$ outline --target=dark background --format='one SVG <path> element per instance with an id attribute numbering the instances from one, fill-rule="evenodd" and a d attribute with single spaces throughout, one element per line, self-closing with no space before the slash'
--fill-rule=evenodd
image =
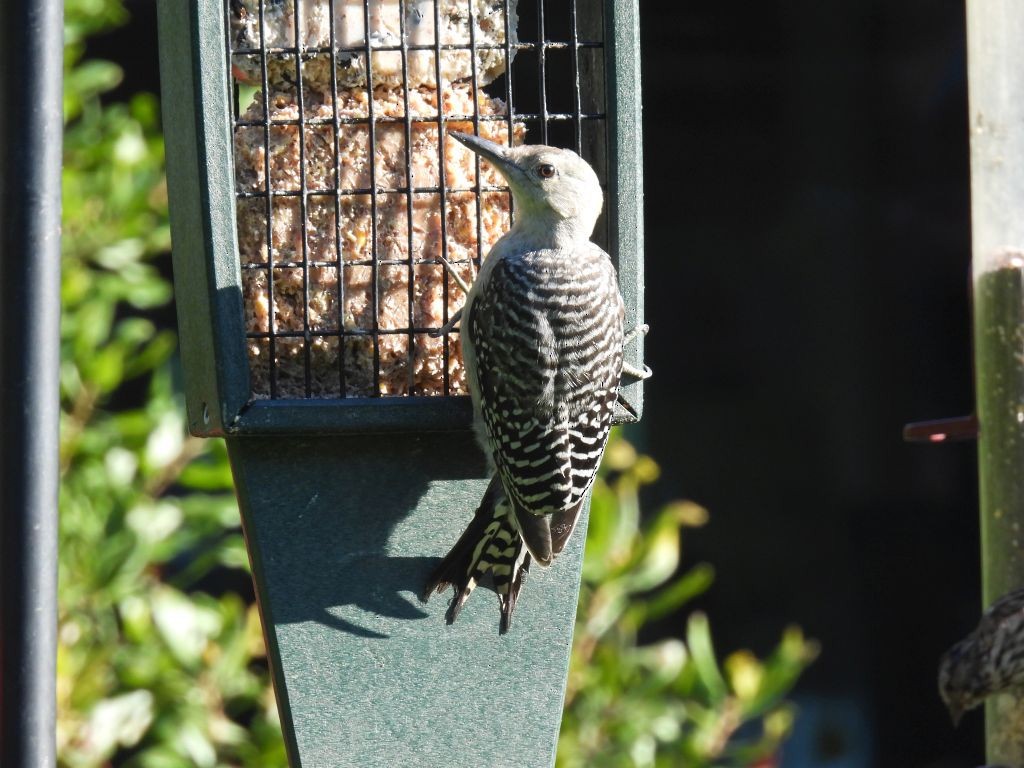
<path id="1" fill-rule="evenodd" d="M 699 605 L 709 612 L 721 652 L 747 647 L 767 654 L 789 622 L 822 641 L 823 653 L 796 691 L 802 716 L 786 755 L 786 768 L 965 767 L 982 763 L 981 714 L 974 712 L 954 731 L 936 693 L 936 663 L 942 651 L 973 625 L 981 608 L 974 447 L 967 444 L 931 447 L 901 443 L 901 427 L 908 420 L 958 415 L 971 409 L 968 290 L 969 194 L 963 6 L 952 0 L 779 0 L 707 3 L 642 0 L 646 175 L 648 361 L 656 373 L 648 385 L 647 419 L 633 437 L 662 464 L 664 476 L 649 500 L 689 497 L 711 509 L 711 522 L 686 540 L 687 564 L 706 559 L 717 568 L 716 584 Z M 125 64 L 124 93 L 159 90 L 153 0 L 133 0 L 131 25 L 95 43 L 90 52 Z M 681 617 L 656 628 L 659 633 L 680 632 Z"/>
<path id="2" fill-rule="evenodd" d="M 971 409 L 968 286 L 970 233 L 964 12 L 962 2 L 927 0 L 780 0 L 760 3 L 643 3 L 649 363 L 655 371 L 647 392 L 646 447 L 666 469 L 658 493 L 691 497 L 711 509 L 711 523 L 687 540 L 689 559 L 706 559 L 718 569 L 716 584 L 704 602 L 722 650 L 748 645 L 764 653 L 790 620 L 821 641 L 824 651 L 799 688 L 807 719 L 793 765 L 968 766 L 981 764 L 981 716 L 975 712 L 954 732 L 936 692 L 936 661 L 945 648 L 972 626 L 981 606 L 974 446 L 904 445 L 900 428 L 908 420 L 958 415 Z"/>

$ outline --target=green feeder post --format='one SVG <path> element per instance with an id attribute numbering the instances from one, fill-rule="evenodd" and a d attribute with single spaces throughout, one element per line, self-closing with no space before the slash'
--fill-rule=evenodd
<path id="1" fill-rule="evenodd" d="M 358 766 L 544 766 L 554 762 L 578 592 L 586 520 L 552 567 L 531 569 L 509 633 L 499 636 L 497 598 L 484 591 L 472 597 L 452 626 L 443 619 L 450 594 L 417 601 L 427 577 L 469 522 L 487 486 L 484 456 L 474 441 L 456 337 L 430 338 L 462 301 L 437 258 L 444 255 L 472 277 L 472 266 L 512 217 L 506 190 L 442 138 L 449 129 L 475 132 L 495 140 L 572 146 L 593 164 L 606 187 L 606 214 L 594 236 L 616 259 L 630 328 L 643 318 L 638 0 L 567 0 L 558 15 L 536 0 L 235 0 L 159 0 L 160 50 L 177 302 L 189 424 L 193 434 L 227 439 L 291 768 Z M 619 421 L 636 420 L 643 406 L 640 382 L 621 388 Z M 627 348 L 627 361 L 642 365 L 642 337 Z"/>
<path id="2" fill-rule="evenodd" d="M 978 450 L 984 599 L 987 606 L 1011 590 L 1024 587 L 1024 386 L 1024 150 L 1024 9 L 1016 0 L 968 0 L 967 7 L 972 195 L 974 310 L 977 409 L 980 433 Z M 1018 691 L 999 695 L 989 700 L 986 719 L 988 761 L 993 764 L 1024 765 L 1024 696 Z"/>

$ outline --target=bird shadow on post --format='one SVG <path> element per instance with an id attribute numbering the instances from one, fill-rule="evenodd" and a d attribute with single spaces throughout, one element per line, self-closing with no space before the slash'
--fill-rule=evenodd
<path id="1" fill-rule="evenodd" d="M 460 433 L 420 436 L 387 436 L 315 437 L 279 440 L 270 445 L 242 438 L 228 440 L 245 518 L 246 535 L 261 544 L 262 562 L 257 565 L 257 576 L 273 607 L 273 623 L 298 624 L 312 621 L 365 638 L 388 638 L 385 626 L 396 620 L 418 620 L 428 616 L 417 600 L 426 577 L 439 560 L 433 556 L 411 557 L 395 553 L 394 534 L 421 505 L 429 510 L 431 487 L 484 476 L 484 459 L 478 448 Z M 280 455 L 317 456 L 316 461 L 298 461 L 281 477 Z M 468 520 L 479 498 L 467 493 L 462 521 Z M 428 533 L 424 554 L 431 551 L 436 527 L 414 522 Z M 396 440 L 408 446 L 402 461 L 396 462 Z"/>

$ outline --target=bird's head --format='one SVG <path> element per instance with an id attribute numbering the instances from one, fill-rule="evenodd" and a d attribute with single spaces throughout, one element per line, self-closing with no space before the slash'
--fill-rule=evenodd
<path id="1" fill-rule="evenodd" d="M 589 164 L 573 151 L 541 145 L 526 145 L 510 148 L 470 134 L 451 132 L 453 137 L 491 163 L 506 179 L 512 192 L 517 212 L 517 225 L 551 229 L 561 239 L 572 241 L 589 239 L 603 206 L 603 194 L 596 174 Z"/>
<path id="2" fill-rule="evenodd" d="M 979 705 L 990 691 L 983 665 L 976 656 L 974 637 L 970 636 L 956 644 L 945 653 L 940 661 L 938 681 L 940 694 L 950 713 L 954 725 L 958 724 L 961 718 L 966 711 Z"/>

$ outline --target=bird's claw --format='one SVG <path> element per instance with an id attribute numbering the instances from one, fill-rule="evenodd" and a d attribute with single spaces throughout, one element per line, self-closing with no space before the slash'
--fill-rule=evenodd
<path id="1" fill-rule="evenodd" d="M 623 342 L 624 345 L 629 343 L 639 336 L 646 336 L 650 329 L 648 324 L 642 323 L 636 326 L 625 334 Z"/>
<path id="2" fill-rule="evenodd" d="M 452 332 L 461 319 L 463 308 L 459 308 L 452 316 L 441 328 L 429 332 L 428 335 L 432 338 L 438 338 L 447 335 Z"/>
<path id="3" fill-rule="evenodd" d="M 622 374 L 638 380 L 639 381 L 643 381 L 649 378 L 654 374 L 650 367 L 645 364 L 641 368 L 628 363 L 623 363 Z"/>
<path id="4" fill-rule="evenodd" d="M 456 270 L 453 264 L 443 256 L 438 256 L 438 260 L 443 264 L 449 274 L 463 292 L 467 294 L 470 292 L 470 287 L 463 278 Z"/>

